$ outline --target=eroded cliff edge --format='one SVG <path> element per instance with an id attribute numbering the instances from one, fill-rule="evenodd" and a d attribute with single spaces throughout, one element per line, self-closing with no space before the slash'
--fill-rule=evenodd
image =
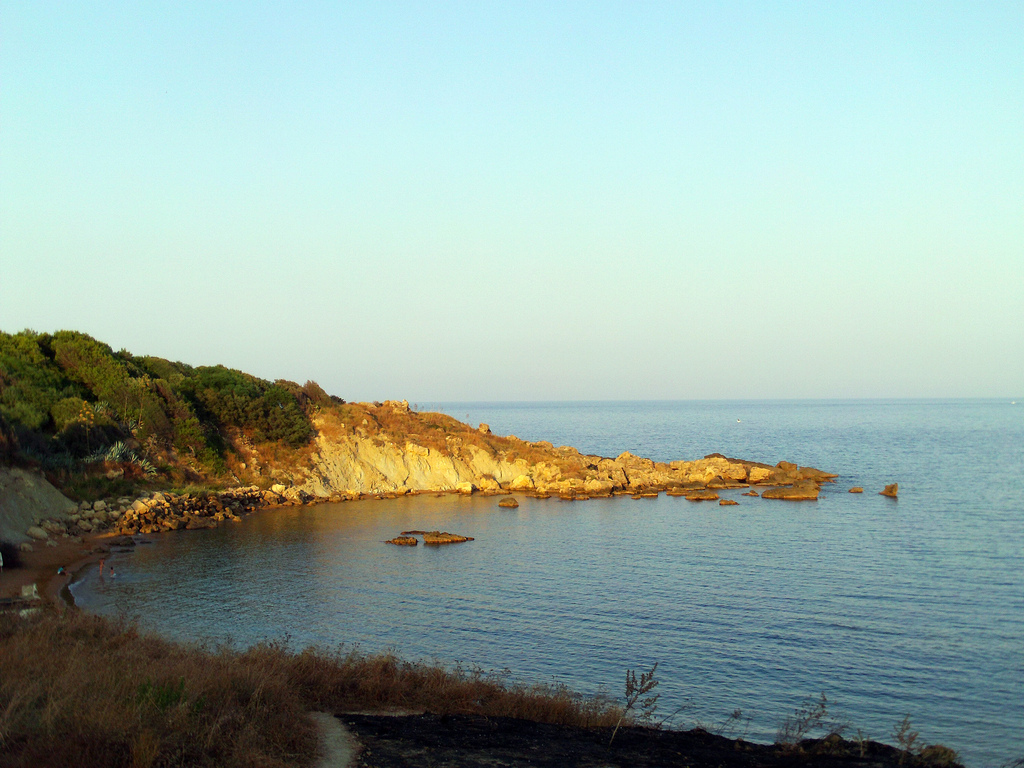
<path id="1" fill-rule="evenodd" d="M 483 424 L 477 430 L 441 413 L 415 413 L 405 401 L 390 401 L 378 404 L 353 404 L 316 415 L 313 419 L 317 432 L 305 465 L 291 476 L 296 490 L 314 497 L 363 494 L 401 494 L 420 491 L 498 492 L 519 491 L 566 496 L 593 496 L 661 490 L 737 487 L 744 485 L 815 485 L 832 480 L 836 475 L 784 462 L 774 466 L 716 455 L 698 459 L 658 462 L 625 452 L 614 458 L 582 454 L 576 448 L 495 435 Z"/>

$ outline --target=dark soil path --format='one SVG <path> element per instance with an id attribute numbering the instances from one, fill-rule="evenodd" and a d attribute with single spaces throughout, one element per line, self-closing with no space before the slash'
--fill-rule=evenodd
<path id="1" fill-rule="evenodd" d="M 837 740 L 831 743 L 804 741 L 799 749 L 790 749 L 723 738 L 700 730 L 685 732 L 623 727 L 609 747 L 610 729 L 589 729 L 545 724 L 513 719 L 423 714 L 410 716 L 341 715 L 341 719 L 363 746 L 355 764 L 367 768 L 464 768 L 522 766 L 542 768 L 650 768 L 661 766 L 748 768 L 755 766 L 799 766 L 883 768 L 909 767 L 918 761 L 910 757 L 901 763 L 901 753 L 892 747 L 873 742 L 859 743 Z"/>

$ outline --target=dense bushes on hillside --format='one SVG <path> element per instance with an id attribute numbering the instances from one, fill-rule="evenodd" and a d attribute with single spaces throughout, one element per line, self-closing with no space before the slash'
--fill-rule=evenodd
<path id="1" fill-rule="evenodd" d="M 119 352 L 85 334 L 66 330 L 49 335 L 25 331 L 15 334 L 0 333 L 0 459 L 35 461 L 50 469 L 66 469 L 103 458 L 113 445 L 126 441 L 141 455 L 147 451 L 173 450 L 215 473 L 223 470 L 227 429 L 238 429 L 256 443 L 274 441 L 297 447 L 307 443 L 314 432 L 307 413 L 334 400 L 312 381 L 303 387 L 287 381 L 271 382 L 221 366 L 195 367 L 154 357 L 136 357 L 123 350 Z"/>
<path id="2" fill-rule="evenodd" d="M 177 391 L 190 402 L 202 419 L 225 425 L 252 428 L 257 441 L 280 440 L 294 446 L 304 444 L 311 435 L 311 426 L 296 397 L 283 386 L 267 382 L 243 373 L 220 366 L 196 368 L 178 384 Z"/>

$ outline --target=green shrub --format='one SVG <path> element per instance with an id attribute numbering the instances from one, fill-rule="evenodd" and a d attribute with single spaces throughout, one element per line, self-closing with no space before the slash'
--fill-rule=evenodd
<path id="1" fill-rule="evenodd" d="M 140 440 L 151 436 L 166 439 L 170 437 L 171 427 L 159 397 L 151 391 L 152 379 L 123 352 L 115 355 L 109 346 L 79 332 L 61 331 L 53 335 L 52 345 L 57 363 L 69 378 L 85 387 L 95 398 L 110 404 L 118 421 L 127 426 Z"/>
<path id="2" fill-rule="evenodd" d="M 85 395 L 85 391 L 65 376 L 59 367 L 44 352 L 41 341 L 46 339 L 31 331 L 25 331 L 13 335 L 0 332 L 0 414 L 17 430 L 42 430 L 52 426 L 50 411 L 54 404 L 67 397 L 81 397 Z"/>
<path id="3" fill-rule="evenodd" d="M 182 380 L 178 388 L 179 393 L 191 403 L 200 417 L 214 422 L 222 427 L 231 426 L 251 430 L 256 441 L 283 441 L 295 447 L 306 443 L 312 434 L 312 426 L 294 394 L 284 386 L 270 383 L 247 374 L 220 366 L 195 368 L 192 375 Z"/>
<path id="4" fill-rule="evenodd" d="M 314 432 L 306 412 L 332 401 L 314 381 L 303 386 L 282 380 L 274 383 L 222 366 L 195 367 L 155 357 L 135 357 L 126 351 L 114 352 L 110 346 L 77 331 L 59 331 L 51 335 L 26 331 L 16 334 L 0 333 L 0 419 L 5 425 L 0 446 L 2 460 L 34 462 L 49 470 L 71 471 L 105 452 L 114 443 L 134 438 L 149 449 L 172 449 L 191 460 L 192 468 L 215 475 L 227 472 L 226 452 L 229 430 L 239 429 L 258 442 L 280 442 L 296 448 L 308 442 Z M 146 457 L 136 448 L 139 467 Z"/>
<path id="5" fill-rule="evenodd" d="M 92 414 L 92 410 L 86 401 L 77 397 L 68 397 L 58 401 L 51 406 L 50 413 L 53 419 L 55 427 L 58 432 L 64 430 L 68 425 L 80 420 L 87 420 Z"/>

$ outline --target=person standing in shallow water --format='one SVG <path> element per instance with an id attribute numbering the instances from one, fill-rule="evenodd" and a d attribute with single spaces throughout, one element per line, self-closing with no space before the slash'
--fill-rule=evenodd
<path id="1" fill-rule="evenodd" d="M 102 557 L 99 561 L 99 575 L 103 577 L 104 565 L 105 561 Z"/>

